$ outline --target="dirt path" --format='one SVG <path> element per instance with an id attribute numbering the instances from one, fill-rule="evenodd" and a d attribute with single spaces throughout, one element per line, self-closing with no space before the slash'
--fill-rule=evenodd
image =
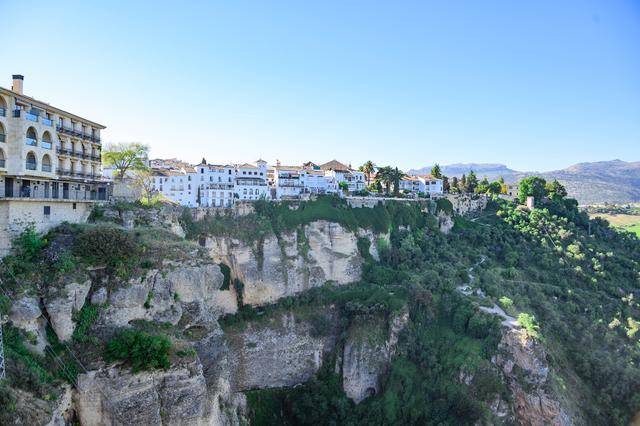
<path id="1" fill-rule="evenodd" d="M 475 269 L 486 261 L 486 257 L 481 255 L 481 259 L 475 264 L 468 269 L 468 277 L 469 279 L 467 283 L 456 288 L 458 291 L 467 296 L 474 295 L 483 298 L 487 298 L 483 291 L 479 288 L 475 289 L 472 287 L 476 277 L 472 274 Z M 520 326 L 514 317 L 508 315 L 501 307 L 495 304 L 491 308 L 482 306 L 479 308 L 481 311 L 500 316 L 502 319 L 502 325 L 511 328 L 516 328 Z"/>

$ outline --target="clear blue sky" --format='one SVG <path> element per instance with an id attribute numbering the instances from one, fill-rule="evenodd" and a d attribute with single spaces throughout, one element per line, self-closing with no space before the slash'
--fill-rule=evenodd
<path id="1" fill-rule="evenodd" d="M 309 160 L 321 162 L 335 158 L 358 165 L 367 159 L 408 169 L 438 162 L 501 162 L 520 170 L 551 170 L 577 162 L 613 159 L 640 161 L 640 1 L 594 1 L 272 1 L 125 1 L 93 2 L 0 0 L 0 19 L 4 41 L 0 53 L 0 86 L 10 87 L 11 73 L 25 74 L 25 93 L 109 126 L 103 137 L 108 141 L 139 141 L 151 145 L 153 155 L 197 161 L 204 155 L 210 162 L 246 161 L 261 158 L 297 164 Z"/>

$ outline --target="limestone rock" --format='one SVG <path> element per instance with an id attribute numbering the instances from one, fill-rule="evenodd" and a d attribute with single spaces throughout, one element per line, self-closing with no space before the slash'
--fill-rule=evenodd
<path id="1" fill-rule="evenodd" d="M 107 302 L 108 298 L 108 295 L 106 287 L 102 287 L 95 291 L 91 297 L 91 304 L 96 305 L 103 305 Z"/>
<path id="2" fill-rule="evenodd" d="M 308 289 L 323 285 L 328 281 L 344 284 L 360 280 L 363 260 L 358 252 L 356 234 L 346 230 L 339 224 L 325 221 L 317 221 L 304 226 L 300 232 L 283 232 L 279 237 L 272 234 L 267 236 L 254 247 L 238 240 L 224 237 L 209 237 L 205 244 L 214 260 L 227 264 L 231 269 L 233 277 L 239 279 L 244 285 L 243 302 L 252 305 L 262 305 L 274 302 L 283 297 L 291 296 Z"/>
<path id="3" fill-rule="evenodd" d="M 343 350 L 342 365 L 343 389 L 348 397 L 357 403 L 370 396 L 377 394 L 380 390 L 380 379 L 387 370 L 396 347 L 399 334 L 408 322 L 408 309 L 404 309 L 401 313 L 392 317 L 388 323 L 385 318 L 378 316 L 357 318 L 350 326 Z"/>
<path id="4" fill-rule="evenodd" d="M 503 327 L 503 336 L 498 346 L 499 354 L 494 357 L 493 362 L 503 369 L 513 400 L 513 409 L 519 424 L 534 426 L 551 425 L 573 425 L 572 417 L 565 410 L 555 396 L 549 393 L 548 386 L 548 375 L 549 369 L 546 359 L 546 353 L 540 343 L 528 337 L 525 331 L 519 328 Z"/>
<path id="5" fill-rule="evenodd" d="M 116 424 L 139 425 L 194 425 L 215 424 L 212 420 L 212 404 L 202 372 L 202 367 L 197 358 L 165 371 L 144 372 L 133 375 L 127 368 L 112 367 L 79 375 L 77 391 L 75 397 L 77 413 L 81 424 L 99 426 Z"/>
<path id="6" fill-rule="evenodd" d="M 47 343 L 45 338 L 46 334 L 46 322 L 43 316 L 40 308 L 38 299 L 31 297 L 23 297 L 14 303 L 9 313 L 8 318 L 15 327 L 19 328 L 35 337 L 35 341 L 29 341 L 25 342 L 27 346 L 39 353 L 43 354 Z"/>
<path id="7" fill-rule="evenodd" d="M 334 312 L 318 312 L 316 320 L 322 324 L 322 330 L 315 330 L 308 321 L 297 321 L 293 314 L 286 314 L 278 317 L 268 324 L 252 323 L 243 331 L 226 333 L 225 339 L 228 346 L 228 356 L 231 390 L 235 392 L 251 389 L 257 389 L 292 386 L 306 382 L 318 371 L 322 364 L 324 355 L 332 350 L 336 342 L 337 324 L 338 319 Z"/>
<path id="8" fill-rule="evenodd" d="M 160 270 L 151 270 L 143 277 L 130 280 L 128 284 L 119 287 L 113 290 L 109 296 L 109 304 L 102 317 L 102 324 L 119 327 L 124 327 L 134 320 L 143 320 L 161 322 L 167 322 L 175 325 L 181 319 L 185 305 L 192 304 L 200 306 L 213 320 L 222 314 L 235 313 L 237 309 L 237 304 L 235 296 L 230 290 L 221 290 L 224 278 L 218 265 L 212 264 L 167 264 Z"/>
<path id="9" fill-rule="evenodd" d="M 84 305 L 87 296 L 91 287 L 91 281 L 87 280 L 81 283 L 73 282 L 66 285 L 60 294 L 49 297 L 45 300 L 45 306 L 53 328 L 56 334 L 61 341 L 68 341 L 71 337 L 75 329 L 75 323 L 72 318 L 74 312 L 80 311 Z"/>

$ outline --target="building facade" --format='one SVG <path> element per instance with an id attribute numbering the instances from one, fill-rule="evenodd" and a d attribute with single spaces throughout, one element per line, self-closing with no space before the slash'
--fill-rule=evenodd
<path id="1" fill-rule="evenodd" d="M 11 89 L 0 88 L 0 223 L 10 227 L 13 222 L 24 221 L 35 224 L 36 228 L 43 229 L 66 220 L 72 222 L 83 220 L 95 201 L 107 201 L 109 183 L 102 176 L 101 152 L 102 148 L 100 134 L 104 126 L 23 94 L 24 76 L 14 75 Z"/>

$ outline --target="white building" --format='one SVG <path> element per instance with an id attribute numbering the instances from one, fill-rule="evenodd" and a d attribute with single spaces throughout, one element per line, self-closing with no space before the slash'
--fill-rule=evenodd
<path id="1" fill-rule="evenodd" d="M 252 164 L 245 163 L 235 167 L 236 176 L 235 179 L 235 194 L 237 199 L 242 200 L 256 200 L 268 197 L 269 191 L 267 181 L 267 163 L 263 160 L 258 160 Z"/>
<path id="2" fill-rule="evenodd" d="M 230 165 L 207 165 L 204 161 L 195 167 L 196 171 L 196 182 L 198 185 L 198 193 L 196 199 L 198 206 L 215 207 L 230 207 L 234 205 L 236 171 L 234 166 Z"/>
<path id="3" fill-rule="evenodd" d="M 348 166 L 335 160 L 330 161 L 319 166 L 321 170 L 323 170 L 327 176 L 333 177 L 339 186 L 342 183 L 346 183 L 349 192 L 355 192 L 364 190 L 366 185 L 365 176 L 363 172 L 355 170 Z"/>
<path id="4" fill-rule="evenodd" d="M 419 180 L 423 182 L 424 186 L 424 190 L 422 192 L 431 196 L 436 196 L 444 194 L 443 184 L 443 180 L 439 178 L 436 178 L 429 174 L 426 175 L 420 175 L 416 176 Z"/>
<path id="5" fill-rule="evenodd" d="M 284 166 L 278 165 L 274 168 L 273 177 L 273 187 L 275 190 L 275 198 L 279 200 L 282 199 L 299 198 L 304 193 L 305 185 L 305 179 L 304 181 L 305 172 L 301 167 L 295 166 Z"/>
<path id="6" fill-rule="evenodd" d="M 181 205 L 192 207 L 197 207 L 197 184 L 195 179 L 197 175 L 195 170 L 191 167 L 180 169 L 172 169 L 164 168 L 152 169 L 151 174 L 153 180 L 152 189 L 163 196 L 172 201 Z"/>

